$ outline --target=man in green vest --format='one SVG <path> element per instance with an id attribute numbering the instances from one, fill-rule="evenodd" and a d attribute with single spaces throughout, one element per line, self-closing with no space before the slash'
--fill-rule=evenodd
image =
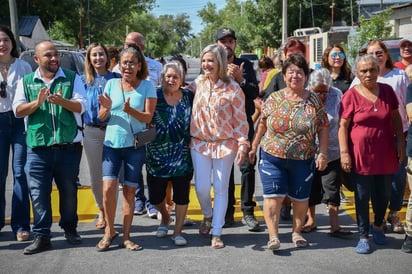
<path id="1" fill-rule="evenodd" d="M 26 133 L 27 151 L 27 162 L 25 168 L 33 208 L 34 220 L 32 231 L 34 236 L 34 242 L 24 249 L 24 254 L 35 254 L 51 248 L 51 233 L 50 229 L 52 224 L 51 194 L 53 179 L 58 189 L 60 200 L 60 217 L 59 226 L 63 229 L 66 240 L 71 244 L 80 244 L 82 239 L 77 232 L 78 217 L 77 212 L 77 192 L 76 179 L 79 173 L 79 168 L 82 152 L 81 114 L 86 110 L 86 99 L 84 86 L 80 78 L 75 72 L 60 68 L 60 55 L 51 41 L 42 41 L 36 45 L 35 50 L 34 61 L 38 64 L 38 68 L 35 72 L 26 75 L 18 84 L 13 104 L 13 110 L 17 118 L 27 116 L 27 129 Z"/>

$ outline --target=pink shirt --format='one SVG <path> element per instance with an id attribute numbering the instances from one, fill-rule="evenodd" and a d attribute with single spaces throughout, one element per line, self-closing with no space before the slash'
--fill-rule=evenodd
<path id="1" fill-rule="evenodd" d="M 220 80 L 210 89 L 210 80 L 204 78 L 204 75 L 200 75 L 189 87 L 195 94 L 193 103 L 190 129 L 191 139 L 190 147 L 202 154 L 213 159 L 219 159 L 224 157 L 237 150 L 241 145 L 245 145 L 245 149 L 249 147 L 248 136 L 249 127 L 247 121 L 245 110 L 245 99 L 244 94 L 240 87 L 235 81 L 231 80 L 226 83 Z"/>

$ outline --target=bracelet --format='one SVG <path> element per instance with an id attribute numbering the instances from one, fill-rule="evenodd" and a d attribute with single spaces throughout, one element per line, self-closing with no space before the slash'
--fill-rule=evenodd
<path id="1" fill-rule="evenodd" d="M 318 152 L 318 157 L 321 156 L 325 158 L 326 160 L 328 158 L 326 154 L 321 152 L 319 154 Z"/>

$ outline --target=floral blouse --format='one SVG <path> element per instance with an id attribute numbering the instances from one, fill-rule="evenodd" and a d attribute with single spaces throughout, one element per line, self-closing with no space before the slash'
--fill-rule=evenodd
<path id="1" fill-rule="evenodd" d="M 321 127 L 329 127 L 329 123 L 327 115 L 322 103 L 316 94 L 310 92 L 307 99 L 300 101 L 291 101 L 285 98 L 285 88 L 277 92 L 273 92 L 265 102 L 262 111 L 263 116 L 266 120 L 267 131 L 262 139 L 261 144 L 262 149 L 273 156 L 286 159 L 303 160 L 308 159 L 314 156 L 317 150 L 315 142 L 317 133 Z"/>
<path id="2" fill-rule="evenodd" d="M 219 80 L 211 89 L 209 80 L 204 78 L 204 75 L 201 75 L 188 87 L 195 92 L 190 129 L 190 133 L 192 137 L 190 147 L 195 150 L 208 157 L 215 159 L 219 159 L 228 155 L 242 146 L 241 150 L 247 150 L 249 146 L 248 138 L 248 133 L 249 127 L 247 121 L 245 110 L 245 96 L 239 85 L 233 80 L 226 82 Z"/>

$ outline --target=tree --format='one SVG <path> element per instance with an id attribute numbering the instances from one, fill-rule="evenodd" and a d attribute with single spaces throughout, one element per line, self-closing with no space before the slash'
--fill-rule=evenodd
<path id="1" fill-rule="evenodd" d="M 389 38 L 391 33 L 392 27 L 389 22 L 392 12 L 391 8 L 382 12 L 377 14 L 368 19 L 365 19 L 364 16 L 361 16 L 359 26 L 357 33 L 353 34 L 348 37 L 348 44 L 344 47 L 351 60 L 355 60 L 358 53 L 359 49 L 361 49 L 365 43 L 372 39 L 376 39 Z"/>

